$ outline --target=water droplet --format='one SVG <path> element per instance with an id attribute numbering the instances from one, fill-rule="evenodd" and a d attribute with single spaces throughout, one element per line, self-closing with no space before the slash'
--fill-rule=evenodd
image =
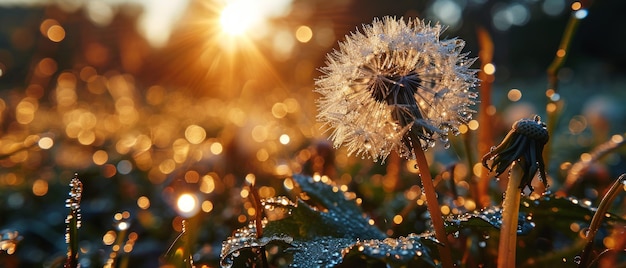
<path id="1" fill-rule="evenodd" d="M 580 264 L 581 262 L 581 258 L 582 260 L 581 256 L 578 256 L 578 255 L 574 257 L 573 262 L 577 264 Z"/>
<path id="2" fill-rule="evenodd" d="M 372 148 L 372 146 L 370 142 L 366 140 L 363 145 L 367 150 L 368 150 Z"/>

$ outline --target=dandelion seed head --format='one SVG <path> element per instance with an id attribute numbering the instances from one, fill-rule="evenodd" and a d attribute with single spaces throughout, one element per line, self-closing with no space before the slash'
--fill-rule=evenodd
<path id="1" fill-rule="evenodd" d="M 470 90 L 478 84 L 477 70 L 469 68 L 475 60 L 461 52 L 465 44 L 461 39 L 439 40 L 444 28 L 440 24 L 431 25 L 419 20 L 407 20 L 385 17 L 381 20 L 375 19 L 371 25 L 365 25 L 362 30 L 350 34 L 339 45 L 339 49 L 329 53 L 325 66 L 320 69 L 323 74 L 316 82 L 316 92 L 321 94 L 318 104 L 318 120 L 331 130 L 330 138 L 334 141 L 335 148 L 346 144 L 348 153 L 384 160 L 393 149 L 406 158 L 413 158 L 412 148 L 419 145 L 424 149 L 434 146 L 437 139 L 447 145 L 449 132 L 457 136 L 459 126 L 468 122 L 475 111 L 470 109 L 478 95 Z"/>

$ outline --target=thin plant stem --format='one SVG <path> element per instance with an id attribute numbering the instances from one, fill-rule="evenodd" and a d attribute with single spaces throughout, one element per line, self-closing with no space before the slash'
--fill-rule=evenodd
<path id="1" fill-rule="evenodd" d="M 520 202 L 521 190 L 519 187 L 523 172 L 522 168 L 515 164 L 515 161 L 510 168 L 509 179 L 506 190 L 502 208 L 502 225 L 500 231 L 500 236 L 498 253 L 497 264 L 498 268 L 513 268 L 516 264 L 516 244 L 518 220 Z"/>
<path id="2" fill-rule="evenodd" d="M 493 116 L 496 110 L 492 108 L 491 98 L 492 86 L 495 78 L 493 73 L 484 71 L 487 64 L 491 64 L 493 58 L 494 46 L 493 41 L 488 31 L 482 27 L 476 28 L 480 47 L 479 56 L 482 71 L 478 73 L 479 78 L 481 82 L 479 89 L 481 100 L 479 104 L 479 108 L 478 119 L 480 127 L 478 131 L 478 140 L 477 151 L 480 156 L 487 154 L 493 141 Z M 490 206 L 491 202 L 488 192 L 490 178 L 487 172 L 481 172 L 477 189 L 478 197 L 477 202 L 480 208 L 484 208 Z M 475 162 L 475 161 L 468 167 L 471 171 Z M 471 154 L 470 150 L 467 155 Z"/>
<path id="3" fill-rule="evenodd" d="M 67 260 L 64 268 L 73 268 L 78 267 L 78 240 L 77 235 L 78 237 L 77 217 L 75 213 L 76 212 L 72 212 L 72 216 L 68 224 L 68 229 L 69 243 L 67 256 Z"/>
<path id="4" fill-rule="evenodd" d="M 66 201 L 66 206 L 71 210 L 66 219 L 66 241 L 68 245 L 67 257 L 64 266 L 66 268 L 73 268 L 78 267 L 78 254 L 79 250 L 78 241 L 78 230 L 80 227 L 81 223 L 80 202 L 82 198 L 82 190 L 83 188 L 82 183 L 78 177 L 78 173 L 75 173 L 74 176 L 70 182 L 70 188 L 69 197 Z"/>
<path id="5" fill-rule="evenodd" d="M 250 187 L 251 197 L 256 210 L 255 217 L 256 236 L 260 240 L 263 235 L 263 230 L 262 219 L 264 211 L 258 191 L 252 182 L 249 187 Z M 269 267 L 267 258 L 266 253 L 265 246 L 261 246 L 259 254 L 261 255 L 262 262 L 263 268 Z"/>
<path id="6" fill-rule="evenodd" d="M 567 174 L 565 181 L 562 186 L 560 190 L 557 192 L 559 195 L 566 196 L 572 188 L 574 188 L 580 181 L 582 177 L 593 163 L 595 163 L 600 159 L 605 156 L 619 149 L 626 144 L 626 137 L 623 135 L 615 135 L 610 140 L 603 143 L 594 148 L 588 155 L 590 155 L 590 159 L 581 159 L 572 165 Z"/>
<path id="7" fill-rule="evenodd" d="M 452 255 L 450 249 L 450 243 L 448 242 L 447 235 L 445 231 L 443 219 L 433 182 L 429 169 L 428 163 L 423 150 L 419 146 L 414 146 L 414 150 L 424 193 L 426 197 L 427 208 L 430 214 L 435 231 L 435 237 L 442 245 L 438 246 L 439 255 L 442 263 L 442 267 L 447 268 L 453 267 Z"/>
<path id="8" fill-rule="evenodd" d="M 622 174 L 611 186 L 607 192 L 602 199 L 593 217 L 585 237 L 586 243 L 585 248 L 583 249 L 578 267 L 586 267 L 589 260 L 590 254 L 592 250 L 594 238 L 611 204 L 623 188 L 626 181 L 626 174 Z"/>
<path id="9" fill-rule="evenodd" d="M 558 96 L 558 81 L 559 83 L 558 72 L 561 70 L 570 51 L 571 44 L 575 33 L 580 23 L 581 19 L 576 16 L 574 11 L 572 13 L 564 31 L 558 48 L 555 57 L 547 69 L 548 85 L 546 92 L 546 96 L 548 97 L 548 103 L 546 107 L 547 117 L 546 123 L 548 132 L 553 134 L 556 127 L 560 110 L 563 101 Z M 543 154 L 545 161 L 545 166 L 549 168 L 552 138 L 546 145 Z M 585 9 L 589 7 L 593 1 L 588 0 L 586 1 L 580 1 L 581 5 L 581 9 Z"/>

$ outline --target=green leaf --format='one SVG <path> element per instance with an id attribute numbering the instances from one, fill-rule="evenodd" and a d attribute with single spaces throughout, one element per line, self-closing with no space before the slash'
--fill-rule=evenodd
<path id="1" fill-rule="evenodd" d="M 239 252 L 253 250 L 272 244 L 279 243 L 287 247 L 285 252 L 294 256 L 290 267 L 331 267 L 340 265 L 348 259 L 368 260 L 387 263 L 393 266 L 404 266 L 415 262 L 434 266 L 430 252 L 435 243 L 429 234 L 423 236 L 412 234 L 406 237 L 394 238 L 387 238 L 385 234 L 369 223 L 369 219 L 365 217 L 359 206 L 351 195 L 328 183 L 308 177 L 297 175 L 293 179 L 297 184 L 300 191 L 304 193 L 303 198 L 293 202 L 284 197 L 274 198 L 263 200 L 266 217 L 264 221 L 263 237 L 257 238 L 254 222 L 238 230 L 223 243 L 221 265 L 227 268 L 237 263 L 253 263 L 257 257 L 245 256 Z M 236 258 L 247 258 L 242 261 Z"/>
<path id="2" fill-rule="evenodd" d="M 290 212 L 292 216 L 276 221 L 271 221 L 264 227 L 264 234 L 270 235 L 287 234 L 295 238 L 312 239 L 325 236 L 341 238 L 382 239 L 387 236 L 374 226 L 369 224 L 369 219 L 363 216 L 363 212 L 353 199 L 346 198 L 346 193 L 329 184 L 317 181 L 310 177 L 297 175 L 292 178 L 298 185 L 301 191 L 305 193 L 308 200 L 298 200 L 297 205 L 289 204 L 282 206 L 287 208 Z M 282 207 L 272 203 L 272 209 Z M 265 205 L 267 210 L 268 205 L 266 201 Z"/>
<path id="3" fill-rule="evenodd" d="M 445 221 L 446 227 L 446 232 L 451 233 L 460 231 L 462 229 L 480 230 L 493 228 L 500 229 L 502 224 L 502 210 L 498 207 L 491 207 L 478 212 L 469 213 L 449 216 Z M 518 224 L 517 235 L 523 235 L 527 234 L 535 227 L 535 223 L 531 221 L 529 217 L 526 216 L 526 213 L 520 213 L 518 217 Z"/>
<path id="4" fill-rule="evenodd" d="M 574 221 L 579 221 L 590 222 L 597 208 L 592 206 L 589 201 L 580 200 L 573 197 L 558 197 L 553 194 L 548 194 L 536 199 L 524 198 L 521 201 L 520 211 L 531 213 L 534 218 L 540 218 L 543 220 L 552 221 L 558 219 L 558 221 L 554 221 L 554 223 L 564 223 L 568 225 Z M 605 221 L 613 222 L 626 223 L 626 220 L 612 213 L 607 213 Z"/>

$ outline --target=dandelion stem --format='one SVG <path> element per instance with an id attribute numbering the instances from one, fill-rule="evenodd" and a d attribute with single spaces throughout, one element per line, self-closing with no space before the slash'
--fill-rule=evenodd
<path id="1" fill-rule="evenodd" d="M 523 176 L 523 169 L 514 162 L 510 168 L 509 180 L 507 186 L 503 203 L 502 224 L 500 231 L 500 235 L 497 264 L 498 268 L 511 268 L 516 266 L 516 244 L 518 220 L 520 201 L 521 194 L 520 183 Z"/>
<path id="2" fill-rule="evenodd" d="M 414 150 L 422 184 L 426 198 L 427 208 L 430 214 L 435 231 L 435 237 L 441 244 L 438 249 L 443 268 L 449 268 L 453 267 L 453 262 L 449 244 L 448 242 L 447 235 L 445 231 L 443 219 L 435 190 L 431 174 L 430 175 L 428 163 L 423 150 L 419 146 L 414 146 Z M 413 137 L 414 140 L 418 140 L 417 137 Z"/>
<path id="3" fill-rule="evenodd" d="M 580 262 L 578 267 L 587 267 L 587 263 L 589 260 L 590 253 L 592 249 L 594 239 L 597 232 L 611 204 L 620 192 L 620 189 L 623 189 L 623 186 L 626 181 L 626 174 L 622 174 L 611 186 L 607 192 L 602 199 L 600 203 L 596 212 L 593 217 L 586 235 L 586 244 L 582 252 Z"/>

